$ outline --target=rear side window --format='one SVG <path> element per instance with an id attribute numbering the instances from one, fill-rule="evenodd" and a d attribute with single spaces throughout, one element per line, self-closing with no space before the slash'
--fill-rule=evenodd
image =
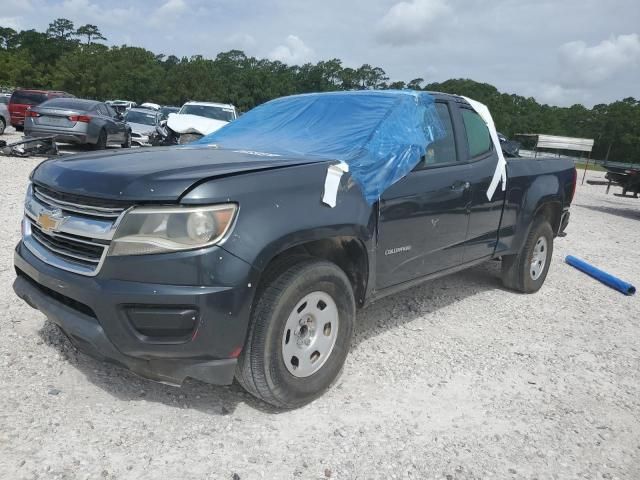
<path id="1" fill-rule="evenodd" d="M 470 159 L 491 151 L 491 138 L 486 124 L 476 112 L 468 109 L 462 109 L 463 122 L 465 126 L 469 150 Z"/>
<path id="2" fill-rule="evenodd" d="M 91 110 L 96 103 L 91 101 L 81 99 L 77 99 L 64 97 L 52 99 L 43 104 L 42 107 L 53 108 L 69 109 L 76 110 Z"/>
<path id="3" fill-rule="evenodd" d="M 107 115 L 113 118 L 117 117 L 116 116 L 116 111 L 109 105 L 107 104 L 105 104 L 103 105 L 107 112 Z"/>
<path id="4" fill-rule="evenodd" d="M 31 105 L 37 105 L 48 99 L 47 98 L 47 94 L 43 93 L 24 91 L 15 91 L 12 95 L 10 103 L 18 104 Z"/>

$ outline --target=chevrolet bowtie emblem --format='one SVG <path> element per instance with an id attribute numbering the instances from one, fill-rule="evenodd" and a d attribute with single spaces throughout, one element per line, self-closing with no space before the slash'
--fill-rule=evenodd
<path id="1" fill-rule="evenodd" d="M 63 215 L 61 210 L 56 210 L 52 211 L 48 211 L 42 212 L 38 215 L 37 219 L 37 223 L 40 228 L 44 231 L 49 232 L 53 232 L 59 229 L 66 219 Z"/>

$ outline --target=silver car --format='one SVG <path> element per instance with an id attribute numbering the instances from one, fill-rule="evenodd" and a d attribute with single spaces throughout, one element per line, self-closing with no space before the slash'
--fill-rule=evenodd
<path id="1" fill-rule="evenodd" d="M 4 132 L 6 127 L 9 123 L 10 119 L 10 116 L 8 110 L 7 105 L 1 101 L 1 96 L 0 98 L 0 134 L 1 136 Z"/>
<path id="2" fill-rule="evenodd" d="M 144 108 L 131 108 L 125 115 L 125 120 L 132 130 L 132 143 L 142 146 L 147 146 L 151 145 L 150 140 L 150 136 L 155 133 L 156 129 L 160 124 L 162 117 L 161 112 Z"/>
<path id="3" fill-rule="evenodd" d="M 130 147 L 132 142 L 131 128 L 127 125 L 122 116 L 118 114 L 109 106 L 104 103 L 96 101 L 72 98 L 56 98 L 44 102 L 26 111 L 25 118 L 24 131 L 26 136 L 34 137 L 55 136 L 57 142 L 65 143 L 86 144 L 90 145 L 97 149 L 103 149 L 110 145 L 119 145 L 125 148 Z"/>

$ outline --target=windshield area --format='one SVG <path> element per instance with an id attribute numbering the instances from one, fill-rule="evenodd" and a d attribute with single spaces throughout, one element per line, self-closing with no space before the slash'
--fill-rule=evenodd
<path id="1" fill-rule="evenodd" d="M 234 120 L 234 113 L 232 109 L 207 105 L 184 105 L 179 113 L 182 114 L 189 114 L 204 117 L 211 119 L 229 122 Z"/>
<path id="2" fill-rule="evenodd" d="M 135 111 L 129 111 L 126 115 L 126 121 L 130 123 L 145 124 L 143 125 L 156 126 L 156 115 L 153 113 L 147 113 Z"/>

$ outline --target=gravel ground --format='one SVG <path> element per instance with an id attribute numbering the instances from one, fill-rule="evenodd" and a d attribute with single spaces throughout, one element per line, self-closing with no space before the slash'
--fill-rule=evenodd
<path id="1" fill-rule="evenodd" d="M 561 262 L 566 254 L 576 254 L 638 285 L 640 241 L 640 200 L 605 195 L 603 186 L 579 186 L 567 238 L 558 239 L 547 283 L 537 295 L 520 295 L 501 288 L 497 261 L 432 282 L 376 303 L 359 313 L 355 339 L 342 377 L 331 391 L 309 406 L 291 412 L 277 412 L 252 399 L 237 386 L 215 387 L 190 381 L 181 389 L 152 383 L 78 353 L 45 317 L 16 298 L 12 291 L 12 250 L 18 239 L 23 196 L 28 174 L 39 160 L 0 158 L 3 174 L 0 179 L 2 225 L 0 260 L 0 372 L 0 479 L 150 478 L 209 479 L 357 479 L 466 479 L 477 478 L 552 479 L 640 479 L 640 303 L 637 297 L 624 297 Z"/>

